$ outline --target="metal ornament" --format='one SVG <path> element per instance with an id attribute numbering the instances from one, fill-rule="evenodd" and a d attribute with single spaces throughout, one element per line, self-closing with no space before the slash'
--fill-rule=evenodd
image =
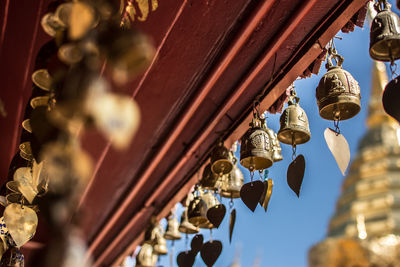
<path id="1" fill-rule="evenodd" d="M 20 247 L 30 240 L 33 236 L 35 234 L 38 222 L 38 218 L 35 211 L 28 207 L 18 204 L 13 203 L 7 206 L 4 211 L 4 220 L 6 224 L 11 236 L 17 247 Z"/>
<path id="2" fill-rule="evenodd" d="M 379 13 L 373 18 L 371 25 L 370 36 L 370 47 L 369 51 L 371 58 L 381 61 L 390 61 L 392 62 L 400 58 L 400 26 L 399 17 L 395 13 L 390 10 L 391 6 L 387 0 L 378 0 L 374 5 L 375 10 Z"/>
<path id="3" fill-rule="evenodd" d="M 90 98 L 90 102 L 85 103 L 87 112 L 93 116 L 96 126 L 111 142 L 114 147 L 118 149 L 124 149 L 129 145 L 133 136 L 136 132 L 139 126 L 140 118 L 140 112 L 137 103 L 127 96 L 110 93 L 104 93 Z"/>
<path id="4" fill-rule="evenodd" d="M 196 234 L 193 238 L 191 242 L 191 251 L 192 251 L 196 254 L 200 251 L 203 245 L 204 239 L 203 235 L 201 234 Z"/>
<path id="5" fill-rule="evenodd" d="M 176 217 L 172 212 L 168 217 L 167 222 L 167 227 L 166 231 L 164 235 L 165 239 L 170 240 L 177 240 L 181 239 L 181 235 L 178 229 L 179 227 L 179 223 Z"/>
<path id="6" fill-rule="evenodd" d="M 311 136 L 308 119 L 306 114 L 304 110 L 300 107 L 299 103 L 300 99 L 293 88 L 291 91 L 288 102 L 288 106 L 283 112 L 280 118 L 280 128 L 278 132 L 277 136 L 280 142 L 294 146 L 302 144 L 307 142 L 310 140 Z"/>
<path id="7" fill-rule="evenodd" d="M 188 210 L 188 219 L 190 223 L 197 227 L 208 222 L 208 220 L 206 216 L 207 209 L 207 205 L 203 199 L 199 196 L 197 196 L 189 203 Z"/>
<path id="8" fill-rule="evenodd" d="M 264 184 L 260 181 L 253 181 L 243 185 L 240 191 L 240 195 L 242 200 L 247 207 L 248 207 L 253 213 L 256 208 L 259 201 L 264 190 Z"/>
<path id="9" fill-rule="evenodd" d="M 156 224 L 153 231 L 154 239 L 154 243 L 155 243 L 153 247 L 154 253 L 158 254 L 159 255 L 164 255 L 168 254 L 167 243 L 164 237 L 164 231 L 160 223 Z"/>
<path id="10" fill-rule="evenodd" d="M 273 162 L 271 155 L 272 148 L 271 143 L 270 137 L 263 127 L 264 123 L 264 119 L 261 119 L 257 113 L 259 112 L 255 113 L 252 121 L 250 124 L 251 128 L 245 133 L 241 139 L 240 156 L 240 164 L 251 172 L 258 170 L 262 170 L 272 166 Z"/>
<path id="11" fill-rule="evenodd" d="M 226 213 L 226 209 L 224 205 L 222 204 L 218 204 L 212 207 L 207 210 L 207 217 L 209 221 L 214 227 L 218 228 L 220 225 Z"/>
<path id="12" fill-rule="evenodd" d="M 179 267 L 192 267 L 195 261 L 196 254 L 192 251 L 184 251 L 180 253 L 179 253 L 177 257 L 177 263 Z"/>
<path id="13" fill-rule="evenodd" d="M 190 223 L 188 219 L 188 208 L 184 208 L 186 209 L 182 212 L 181 221 L 178 229 L 180 233 L 191 234 L 197 233 L 199 232 L 199 228 Z"/>
<path id="14" fill-rule="evenodd" d="M 27 131 L 30 133 L 32 133 L 32 128 L 30 123 L 30 119 L 25 119 L 22 123 L 22 127 Z"/>
<path id="15" fill-rule="evenodd" d="M 153 249 L 152 245 L 148 244 L 149 243 L 144 243 L 141 247 L 141 248 L 137 256 L 136 257 L 136 266 L 139 267 L 155 267 L 155 266 L 157 262 L 158 258 L 157 254 L 153 253 Z"/>
<path id="16" fill-rule="evenodd" d="M 24 267 L 24 256 L 21 251 L 17 248 L 13 247 L 11 247 L 5 252 L 4 257 L 1 262 L 2 265 L 0 266 L 15 267 Z"/>
<path id="17" fill-rule="evenodd" d="M 395 119 L 399 122 L 400 122 L 400 110 L 398 102 L 398 100 L 400 97 L 400 76 L 398 76 L 387 84 L 383 93 L 382 99 L 383 107 L 386 113 Z"/>
<path id="18" fill-rule="evenodd" d="M 335 48 L 330 47 L 328 50 L 328 56 L 326 65 L 327 73 L 323 75 L 317 88 L 316 89 L 316 96 L 319 109 L 319 113 L 322 118 L 336 121 L 349 119 L 356 115 L 360 110 L 361 107 L 360 102 L 361 95 L 360 94 L 360 88 L 358 83 L 349 72 L 342 69 L 343 57 L 338 54 Z M 336 60 L 337 64 L 336 66 L 332 64 L 332 59 Z"/>
<path id="19" fill-rule="evenodd" d="M 222 244 L 220 241 L 216 240 L 210 240 L 203 245 L 201 250 L 200 253 L 201 257 L 206 265 L 207 266 L 213 266 L 220 255 L 222 251 Z"/>
<path id="20" fill-rule="evenodd" d="M 48 106 L 50 101 L 50 97 L 46 95 L 47 96 L 41 96 L 35 97 L 30 100 L 30 104 L 33 109 L 34 109 L 40 106 Z"/>
<path id="21" fill-rule="evenodd" d="M 208 229 L 216 228 L 215 227 L 209 220 L 207 215 L 209 210 L 220 205 L 221 205 L 218 200 L 214 195 L 212 192 L 209 191 L 207 192 L 202 193 L 201 197 L 204 201 L 206 204 L 207 209 L 206 214 L 206 218 L 208 220 L 198 226 L 201 228 Z M 223 216 L 225 213 L 224 211 L 224 213 Z"/>
<path id="22" fill-rule="evenodd" d="M 344 176 L 345 172 L 349 164 L 350 160 L 350 150 L 347 141 L 343 135 L 338 132 L 338 130 L 333 130 L 329 128 L 327 128 L 324 132 L 324 136 L 327 144 L 339 167 L 339 168 Z"/>
<path id="23" fill-rule="evenodd" d="M 232 155 L 230 151 L 225 147 L 222 141 L 221 139 L 218 144 L 214 149 L 211 154 L 211 171 L 219 176 L 230 173 L 233 167 L 232 159 Z"/>
<path id="24" fill-rule="evenodd" d="M 50 89 L 52 82 L 52 78 L 49 73 L 47 69 L 37 69 L 32 75 L 32 80 L 34 84 L 43 90 L 48 91 L 50 91 Z"/>
<path id="25" fill-rule="evenodd" d="M 212 190 L 216 190 L 216 183 L 218 179 L 219 176 L 211 171 L 211 163 L 210 163 L 206 165 L 203 171 L 202 178 L 199 183 L 200 185 L 203 189 Z"/>
<path id="26" fill-rule="evenodd" d="M 281 152 L 282 150 L 277 135 L 272 129 L 268 128 L 266 124 L 265 125 L 265 129 L 269 136 L 271 141 L 272 149 L 272 159 L 274 163 L 279 161 L 283 160 L 283 157 Z"/>
<path id="27" fill-rule="evenodd" d="M 272 194 L 273 186 L 273 181 L 272 179 L 268 179 L 263 182 L 264 184 L 264 191 L 259 201 L 259 204 L 264 208 L 265 212 L 267 211 L 269 202 Z"/>
<path id="28" fill-rule="evenodd" d="M 220 191 L 219 193 L 222 197 L 234 199 L 232 198 L 239 198 L 240 196 L 240 190 L 242 186 L 244 181 L 244 177 L 243 174 L 237 164 L 236 165 L 237 159 L 233 157 L 233 161 L 234 165 L 232 170 L 230 173 L 219 178 L 219 187 Z"/>
<path id="29" fill-rule="evenodd" d="M 234 227 L 236 219 L 236 209 L 233 209 L 231 212 L 229 222 L 229 242 L 231 243 Z"/>
<path id="30" fill-rule="evenodd" d="M 19 145 L 20 152 L 20 156 L 24 159 L 28 161 L 32 161 L 33 159 L 32 149 L 31 146 L 30 142 L 25 142 Z"/>
<path id="31" fill-rule="evenodd" d="M 21 167 L 23 168 L 18 168 L 15 172 L 13 178 L 16 183 L 17 183 L 18 187 L 18 191 L 27 199 L 29 203 L 32 203 L 34 199 L 38 193 L 37 186 L 38 188 L 38 181 L 34 180 L 33 177 L 32 173 L 32 169 L 28 167 Z"/>
<path id="32" fill-rule="evenodd" d="M 292 161 L 288 168 L 287 173 L 287 182 L 289 186 L 296 194 L 299 197 L 301 187 L 304 175 L 305 167 L 305 160 L 303 155 L 299 155 Z"/>

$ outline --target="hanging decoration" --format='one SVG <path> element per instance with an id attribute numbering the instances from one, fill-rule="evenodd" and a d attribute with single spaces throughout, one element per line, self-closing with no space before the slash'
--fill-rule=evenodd
<path id="1" fill-rule="evenodd" d="M 324 135 L 327 143 L 343 175 L 344 175 L 350 160 L 350 154 L 349 147 L 346 140 L 341 134 L 339 126 L 340 121 L 349 119 L 357 115 L 361 108 L 360 103 L 360 88 L 357 82 L 349 72 L 343 70 L 342 65 L 344 58 L 337 53 L 333 40 L 332 40 L 328 49 L 328 56 L 326 66 L 327 72 L 321 79 L 316 91 L 317 104 L 318 104 L 320 116 L 325 119 L 334 121 L 335 129 L 326 129 Z M 337 64 L 336 66 L 332 63 L 333 58 Z M 335 134 L 330 134 L 331 131 Z"/>
<path id="2" fill-rule="evenodd" d="M 391 11 L 391 4 L 386 0 L 377 0 L 374 5 L 375 10 L 379 13 L 372 19 L 370 34 L 370 47 L 369 51 L 371 58 L 380 61 L 393 62 L 400 58 L 400 22 L 399 18 L 395 13 Z"/>
<path id="3" fill-rule="evenodd" d="M 287 172 L 287 181 L 289 186 L 296 194 L 299 198 L 300 189 L 304 175 L 304 169 L 305 163 L 303 155 L 296 156 L 297 145 L 303 144 L 309 141 L 311 137 L 311 134 L 309 128 L 309 124 L 307 116 L 304 110 L 299 105 L 300 99 L 297 95 L 293 83 L 290 88 L 290 94 L 288 100 L 288 107 L 283 112 L 280 118 L 280 128 L 278 134 L 278 138 L 280 142 L 291 145 L 292 147 L 292 161 L 289 166 Z"/>
<path id="4" fill-rule="evenodd" d="M 267 211 L 269 202 L 272 194 L 273 188 L 273 181 L 272 179 L 268 179 L 268 170 L 265 171 L 264 184 L 264 190 L 259 201 L 259 204 L 264 208 L 265 212 Z"/>

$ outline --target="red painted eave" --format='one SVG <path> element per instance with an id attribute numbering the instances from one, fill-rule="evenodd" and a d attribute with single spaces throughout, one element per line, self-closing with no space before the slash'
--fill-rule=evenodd
<path id="1" fill-rule="evenodd" d="M 242 135 L 247 128 L 252 103 L 256 96 L 265 90 L 261 103 L 263 111 L 271 106 L 291 83 L 313 62 L 327 43 L 367 1 L 363 0 L 337 0 L 327 1 L 307 0 L 253 1 L 247 0 L 227 1 L 187 1 L 165 0 L 159 2 L 158 9 L 151 13 L 146 22 L 136 22 L 136 26 L 153 38 L 156 49 L 156 56 L 148 69 L 128 86 L 126 93 L 132 96 L 138 103 L 142 111 L 142 123 L 130 147 L 124 152 L 114 151 L 107 141 L 96 132 L 90 131 L 83 136 L 82 144 L 96 162 L 95 172 L 79 204 L 84 214 L 81 224 L 87 239 L 90 252 L 97 266 L 110 266 L 132 251 L 141 240 L 143 231 L 152 215 L 162 218 L 167 214 L 173 205 L 184 197 L 197 179 L 194 175 L 205 162 L 213 145 L 223 132 L 228 146 Z M 5 183 L 9 163 L 17 148 L 25 106 L 31 94 L 30 76 L 37 51 L 49 39 L 40 28 L 39 21 L 50 1 L 21 1 L 0 2 L 2 25 L 0 39 L 0 74 L 3 82 L 0 97 L 4 102 L 8 116 L 0 119 L 2 131 L 0 173 Z M 26 248 L 32 253 L 41 249 L 41 244 L 32 243 Z"/>

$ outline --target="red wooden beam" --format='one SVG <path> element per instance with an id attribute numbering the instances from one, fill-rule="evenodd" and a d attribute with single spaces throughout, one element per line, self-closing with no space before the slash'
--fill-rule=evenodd
<path id="1" fill-rule="evenodd" d="M 359 0 L 351 2 L 346 8 L 319 38 L 317 42 L 311 48 L 287 73 L 272 89 L 268 95 L 262 102 L 261 105 L 264 110 L 270 107 L 284 91 L 313 61 L 321 52 L 324 45 L 344 26 L 354 13 L 355 13 L 368 1 L 364 0 Z M 304 4 L 296 16 L 292 18 L 291 23 L 286 29 L 272 44 L 272 47 L 266 50 L 266 54 L 254 68 L 250 75 L 246 78 L 238 88 L 232 97 L 218 114 L 213 122 L 202 134 L 198 140 L 169 174 L 164 181 L 147 202 L 145 206 L 150 206 L 160 193 L 164 190 L 172 178 L 182 166 L 193 154 L 196 150 L 197 146 L 202 143 L 202 139 L 206 137 L 229 108 L 228 105 L 236 103 L 231 99 L 239 96 L 251 81 L 250 77 L 254 78 L 259 71 L 266 65 L 271 57 L 283 42 L 283 38 L 287 38 L 295 29 L 295 25 L 303 18 L 316 2 L 316 0 Z M 160 219 L 164 217 L 169 213 L 171 208 L 184 197 L 186 196 L 192 185 L 196 183 L 198 179 L 196 174 L 188 182 L 170 201 L 158 215 L 157 218 Z M 247 122 L 251 119 L 250 116 L 232 133 L 227 142 L 228 146 L 236 140 L 240 138 L 247 129 Z M 138 236 L 132 243 L 116 261 L 114 264 L 120 263 L 126 255 L 130 254 L 134 249 L 142 240 L 142 236 Z M 330 19 L 329 16 L 320 26 L 315 29 L 314 34 L 318 31 L 322 25 Z M 123 232 L 130 231 L 126 226 L 121 233 L 121 239 Z M 341 6 L 340 4 L 337 8 L 338 10 Z M 292 62 L 289 61 L 287 65 Z"/>

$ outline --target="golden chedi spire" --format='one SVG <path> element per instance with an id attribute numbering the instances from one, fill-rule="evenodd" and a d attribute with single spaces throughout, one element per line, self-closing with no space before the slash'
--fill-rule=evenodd
<path id="1" fill-rule="evenodd" d="M 383 62 L 373 61 L 372 75 L 371 94 L 369 104 L 368 114 L 367 121 L 367 125 L 371 128 L 378 126 L 384 123 L 392 124 L 397 122 L 393 119 L 387 115 L 384 110 L 382 104 L 382 93 L 385 87 L 388 82 L 388 77 L 386 67 Z"/>

